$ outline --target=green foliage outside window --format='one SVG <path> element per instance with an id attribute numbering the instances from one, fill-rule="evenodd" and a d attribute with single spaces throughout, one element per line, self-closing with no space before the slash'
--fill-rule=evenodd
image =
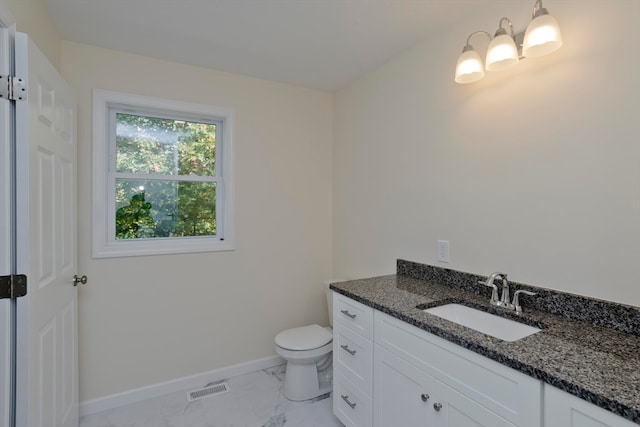
<path id="1" fill-rule="evenodd" d="M 215 166 L 216 124 L 192 122 L 116 113 L 116 239 L 200 236 L 216 235 L 215 201 L 216 197 Z M 186 176 L 188 180 L 180 180 L 181 176 Z"/>

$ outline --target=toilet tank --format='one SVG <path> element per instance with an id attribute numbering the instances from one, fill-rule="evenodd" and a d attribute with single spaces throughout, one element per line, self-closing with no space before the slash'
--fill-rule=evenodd
<path id="1" fill-rule="evenodd" d="M 333 292 L 329 287 L 330 283 L 335 283 L 345 281 L 344 279 L 336 279 L 334 280 L 330 280 L 325 282 L 325 287 L 327 303 L 328 308 L 329 320 L 330 326 L 333 326 Z"/>

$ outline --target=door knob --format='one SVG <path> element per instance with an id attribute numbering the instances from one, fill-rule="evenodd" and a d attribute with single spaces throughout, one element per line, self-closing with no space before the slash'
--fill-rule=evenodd
<path id="1" fill-rule="evenodd" d="M 438 402 L 434 403 L 433 407 L 435 411 L 440 411 L 442 408 L 442 404 Z"/>
<path id="2" fill-rule="evenodd" d="M 73 284 L 75 286 L 77 286 L 79 283 L 84 285 L 86 284 L 88 280 L 86 275 L 84 275 L 80 277 L 78 275 L 74 275 Z"/>
<path id="3" fill-rule="evenodd" d="M 430 397 L 429 394 L 423 393 L 425 394 L 421 394 L 421 398 L 423 402 L 427 402 Z"/>

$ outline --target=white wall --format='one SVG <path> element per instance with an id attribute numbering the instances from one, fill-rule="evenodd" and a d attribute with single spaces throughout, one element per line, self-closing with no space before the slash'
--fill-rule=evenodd
<path id="1" fill-rule="evenodd" d="M 484 11 L 431 38 L 336 93 L 334 110 L 333 255 L 335 276 L 367 276 L 394 273 L 396 257 L 481 274 L 504 270 L 513 280 L 640 306 L 640 138 L 640 38 L 636 35 L 640 20 L 640 3 L 636 0 L 547 0 L 543 3 L 562 26 L 564 48 L 546 57 L 527 60 L 510 70 L 488 74 L 481 82 L 466 86 L 453 83 L 454 67 L 468 34 L 479 29 L 494 32 L 502 15 L 511 17 L 517 30 L 524 30 L 532 10 L 527 2 L 495 2 Z M 445 264 L 436 261 L 436 240 L 450 240 L 452 262 Z M 487 43 L 478 36 L 472 42 L 483 53 Z"/>
<path id="2" fill-rule="evenodd" d="M 0 0 L 0 3 L 5 3 L 16 21 L 16 27 L 17 31 L 28 33 L 31 38 L 34 42 L 56 68 L 60 70 L 60 58 L 61 38 L 54 24 L 41 0 Z"/>
<path id="3" fill-rule="evenodd" d="M 332 96 L 326 93 L 112 51 L 64 41 L 62 45 L 62 74 L 76 92 L 79 105 L 79 273 L 89 276 L 89 284 L 81 289 L 79 298 L 80 400 L 85 401 L 144 386 L 272 355 L 274 337 L 280 330 L 313 322 L 328 324 L 323 283 L 331 274 L 331 180 Z M 120 91 L 232 108 L 236 111 L 235 150 L 236 250 L 231 252 L 95 260 L 91 258 L 91 88 Z"/>

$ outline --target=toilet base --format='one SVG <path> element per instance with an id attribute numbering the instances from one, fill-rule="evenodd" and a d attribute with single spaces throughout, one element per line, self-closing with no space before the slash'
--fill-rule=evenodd
<path id="1" fill-rule="evenodd" d="M 316 363 L 308 364 L 299 364 L 289 361 L 287 363 L 284 382 L 284 395 L 288 400 L 295 401 L 302 401 L 312 399 L 332 391 L 331 373 L 327 374 L 327 370 L 331 370 L 331 365 L 323 371 L 318 371 Z"/>

